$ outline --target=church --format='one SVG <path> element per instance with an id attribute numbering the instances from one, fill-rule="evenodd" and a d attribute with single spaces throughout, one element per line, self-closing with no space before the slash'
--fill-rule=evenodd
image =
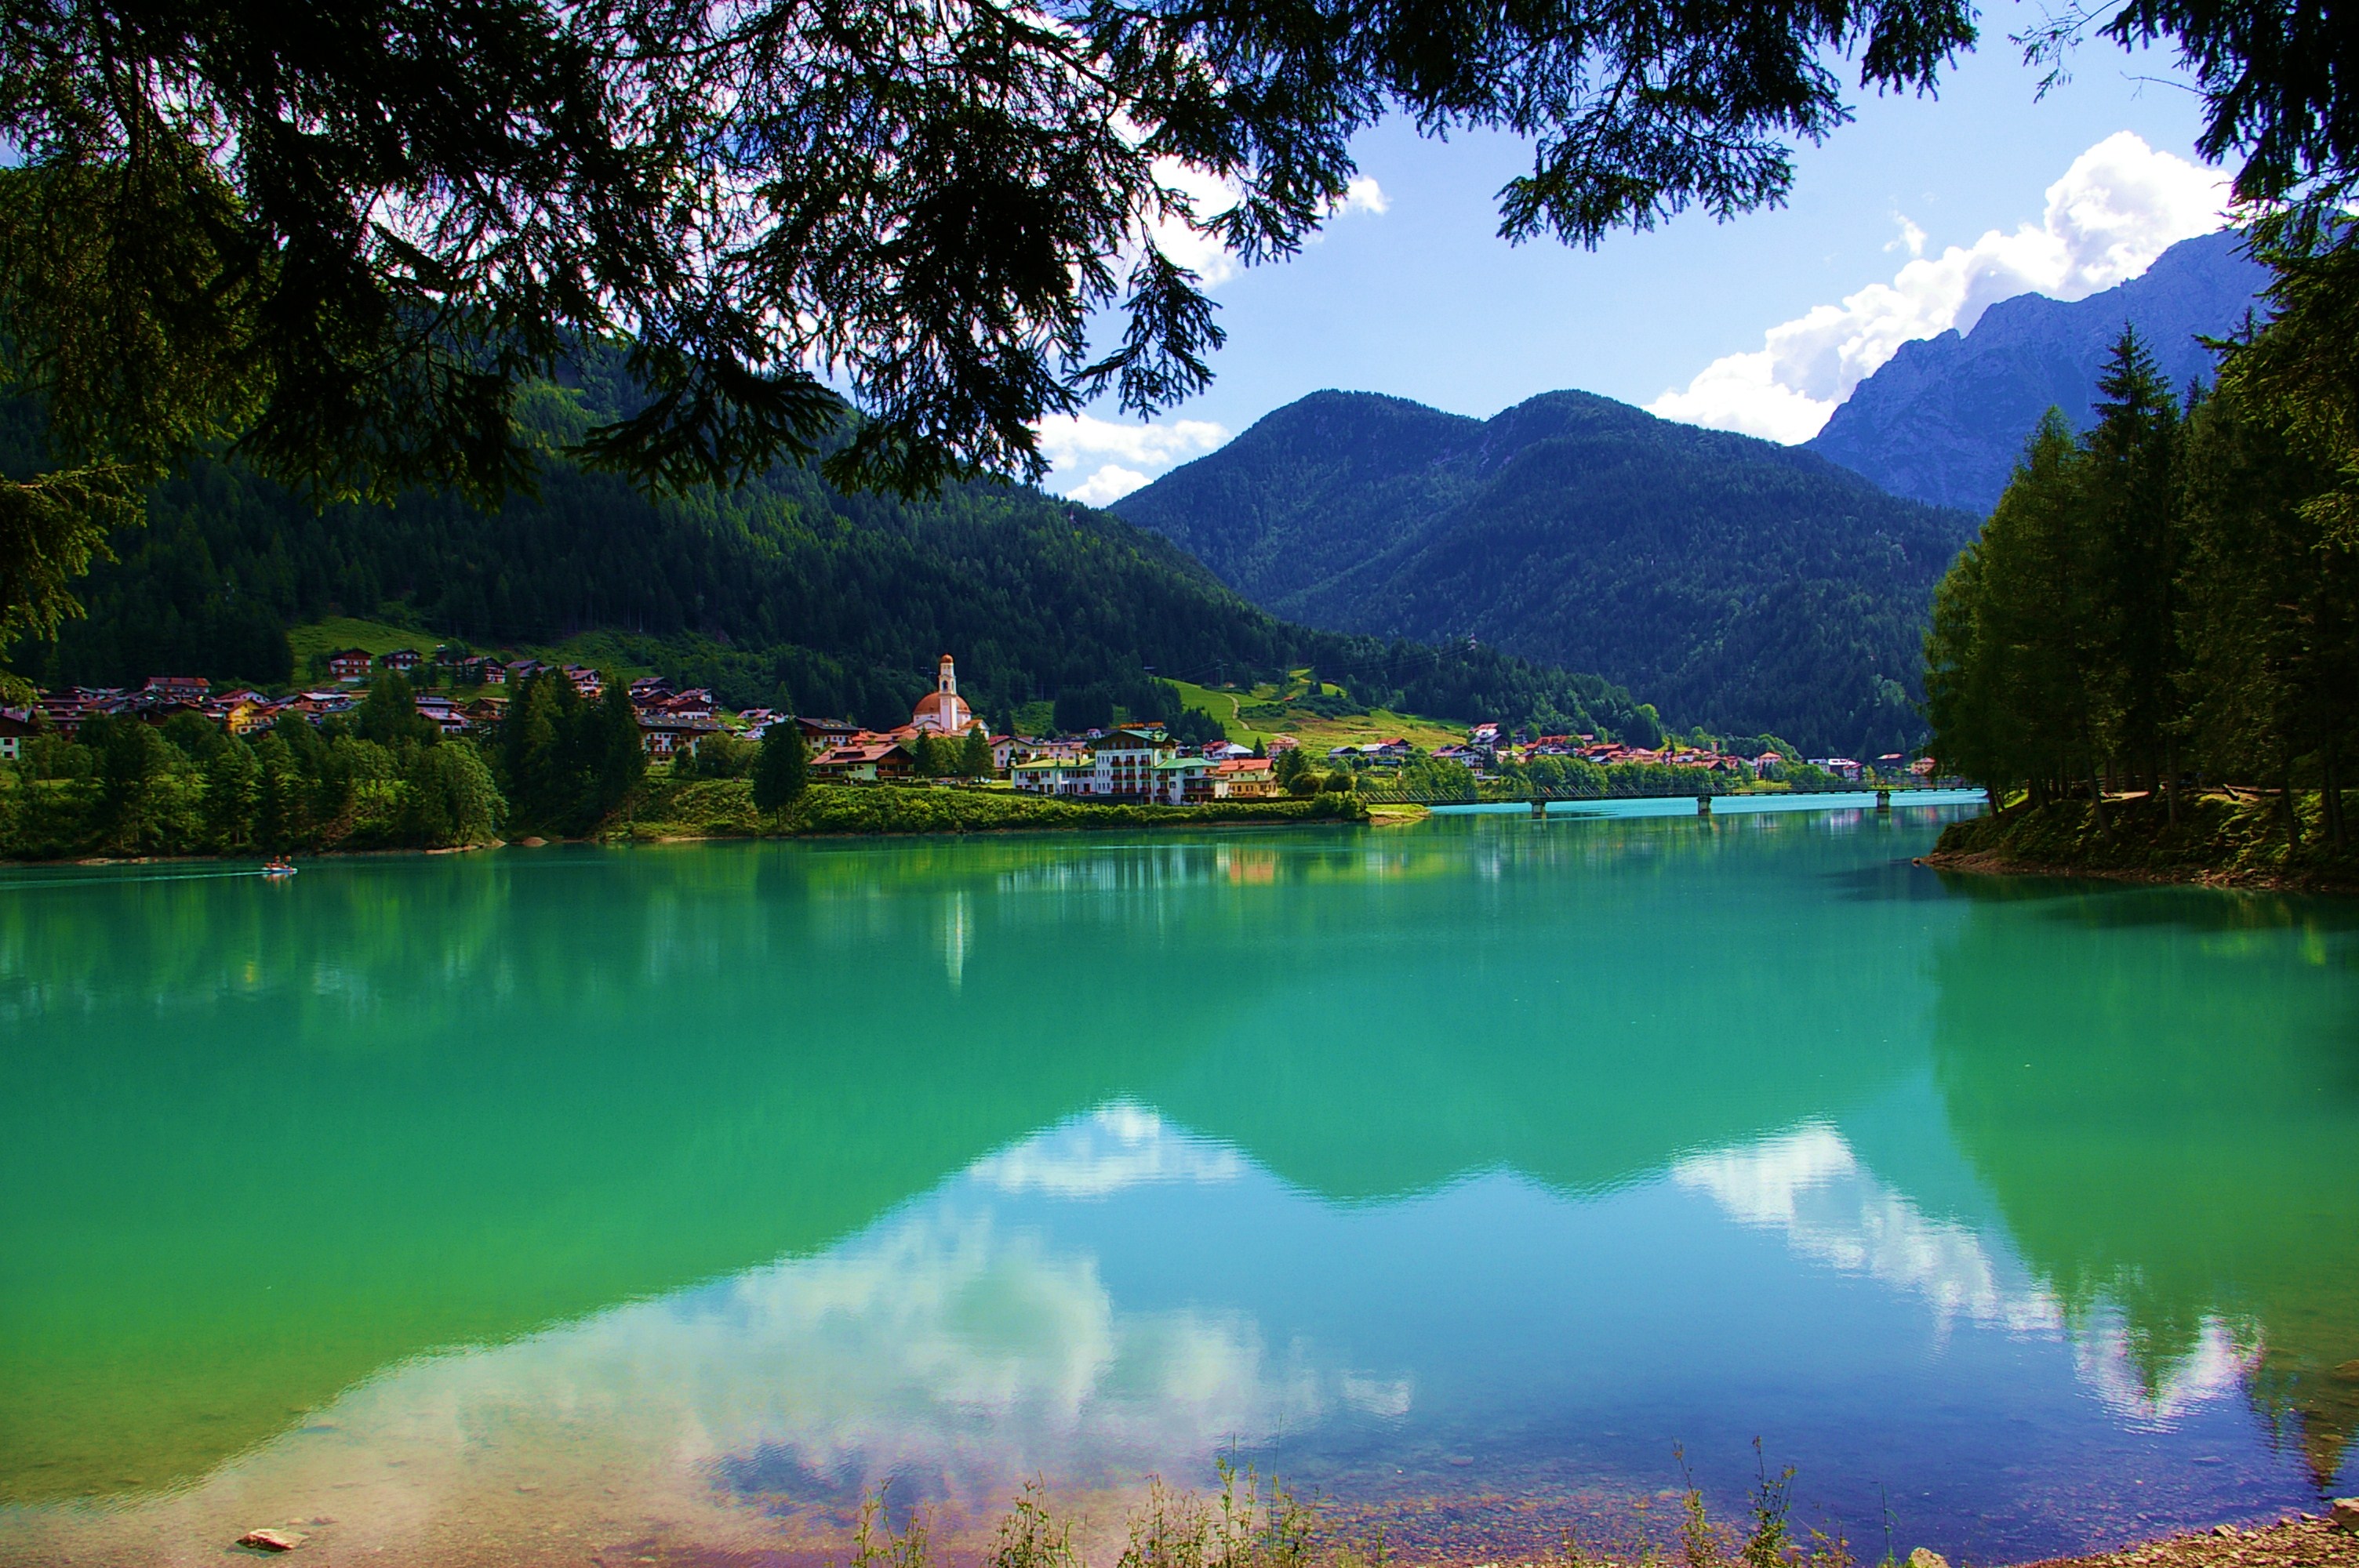
<path id="1" fill-rule="evenodd" d="M 958 696 L 956 676 L 952 656 L 946 653 L 940 658 L 936 688 L 919 700 L 912 713 L 910 729 L 951 736 L 962 736 L 978 722 L 967 704 Z"/>

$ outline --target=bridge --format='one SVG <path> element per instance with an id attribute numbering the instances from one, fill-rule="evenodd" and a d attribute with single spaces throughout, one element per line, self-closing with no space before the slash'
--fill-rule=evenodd
<path id="1" fill-rule="evenodd" d="M 1543 816 L 1551 804 L 1599 805 L 1622 801 L 1673 801 L 1693 798 L 1698 816 L 1712 816 L 1714 795 L 1710 794 L 1658 795 L 1603 795 L 1527 789 L 1502 795 L 1473 795 L 1387 788 L 1360 789 L 1360 797 L 1369 805 L 1414 805 L 1435 807 L 1527 805 L 1533 816 Z M 1890 811 L 1896 790 L 1888 785 L 1850 791 L 1821 791 L 1793 795 L 1763 793 L 1737 798 L 1801 800 L 1825 796 L 1831 808 L 1843 796 L 1874 794 L 1876 811 Z M 1896 793 L 1909 794 L 1920 792 L 1904 788 Z"/>

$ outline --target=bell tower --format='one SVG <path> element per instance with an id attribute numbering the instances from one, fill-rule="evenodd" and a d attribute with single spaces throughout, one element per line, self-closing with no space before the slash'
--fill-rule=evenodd
<path id="1" fill-rule="evenodd" d="M 957 693 L 956 678 L 952 656 L 945 653 L 940 659 L 938 674 L 938 693 L 945 697 L 955 697 Z"/>

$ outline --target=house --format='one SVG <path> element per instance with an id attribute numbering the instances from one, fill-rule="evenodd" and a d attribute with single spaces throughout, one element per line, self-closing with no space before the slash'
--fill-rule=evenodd
<path id="1" fill-rule="evenodd" d="M 643 710 L 638 716 L 643 749 L 650 756 L 660 759 L 694 753 L 705 737 L 719 732 L 721 726 L 708 716 L 702 719 L 676 718 Z"/>
<path id="2" fill-rule="evenodd" d="M 465 709 L 451 697 L 438 696 L 418 697 L 415 705 L 418 714 L 434 723 L 444 735 L 463 734 L 471 726 Z"/>
<path id="3" fill-rule="evenodd" d="M 5 715 L 0 715 L 0 761 L 16 761 L 21 757 L 23 743 L 26 739 L 39 732 L 38 727 L 27 720 Z"/>
<path id="4" fill-rule="evenodd" d="M 877 783 L 910 777 L 915 760 L 911 752 L 897 741 L 884 741 L 836 747 L 810 762 L 810 773 L 817 777 L 863 783 Z"/>
<path id="5" fill-rule="evenodd" d="M 423 662 L 420 654 L 415 649 L 404 647 L 383 654 L 380 662 L 385 669 L 406 674 L 416 671 Z"/>
<path id="6" fill-rule="evenodd" d="M 604 684 L 603 673 L 593 668 L 580 665 L 569 665 L 564 667 L 564 673 L 578 693 L 586 699 L 596 699 L 603 695 Z"/>
<path id="7" fill-rule="evenodd" d="M 1169 805 L 1195 804 L 1214 798 L 1218 763 L 1201 756 L 1173 755 L 1153 765 L 1153 797 Z"/>
<path id="8" fill-rule="evenodd" d="M 500 662 L 485 656 L 462 662 L 461 668 L 468 672 L 465 682 L 487 687 L 506 685 L 507 677 L 506 667 Z"/>
<path id="9" fill-rule="evenodd" d="M 670 681 L 658 674 L 636 678 L 628 687 L 629 694 L 635 705 L 650 702 L 658 698 L 673 695 L 675 688 Z"/>
<path id="10" fill-rule="evenodd" d="M 1018 744 L 1017 739 L 1011 734 L 989 737 L 992 752 L 994 771 L 998 773 L 1006 773 L 1012 766 Z"/>
<path id="11" fill-rule="evenodd" d="M 1154 769 L 1173 755 L 1175 750 L 1157 729 L 1125 727 L 1108 732 L 1095 746 L 1091 791 L 1093 795 L 1115 797 L 1152 797 L 1158 792 Z"/>
<path id="12" fill-rule="evenodd" d="M 332 677 L 339 681 L 361 682 L 368 679 L 373 665 L 373 656 L 364 649 L 348 648 L 328 654 L 327 663 Z"/>
<path id="13" fill-rule="evenodd" d="M 1080 757 L 1067 756 L 1040 757 L 1013 763 L 1008 770 L 1014 788 L 1019 792 L 1048 795 L 1064 796 L 1090 795 L 1094 762 L 1085 754 Z"/>
<path id="14" fill-rule="evenodd" d="M 861 726 L 847 720 L 805 717 L 797 717 L 794 721 L 801 730 L 807 748 L 815 756 L 838 748 L 853 744 L 864 731 Z"/>
<path id="15" fill-rule="evenodd" d="M 716 710 L 710 690 L 702 688 L 693 688 L 675 695 L 659 697 L 638 706 L 643 717 L 654 717 L 668 722 L 710 724 L 716 721 Z"/>
<path id="16" fill-rule="evenodd" d="M 1215 764 L 1213 774 L 1213 798 L 1271 798 L 1285 793 L 1276 781 L 1273 764 L 1267 758 L 1234 759 Z"/>
<path id="17" fill-rule="evenodd" d="M 1203 747 L 1201 755 L 1216 762 L 1253 756 L 1252 748 L 1233 741 L 1222 741 L 1210 743 Z"/>
<path id="18" fill-rule="evenodd" d="M 143 696 L 150 698 L 202 703 L 210 691 L 210 681 L 206 677 L 160 676 L 149 677 L 143 689 Z"/>
<path id="19" fill-rule="evenodd" d="M 503 667 L 506 683 L 519 686 L 535 675 L 551 667 L 536 659 L 523 658 L 506 662 Z"/>
<path id="20" fill-rule="evenodd" d="M 1846 758 L 1829 757 L 1810 760 L 1810 763 L 1835 776 L 1851 781 L 1855 781 L 1860 777 L 1861 766 L 1856 761 Z"/>
<path id="21" fill-rule="evenodd" d="M 1269 737 L 1265 749 L 1273 758 L 1281 752 L 1299 749 L 1300 743 L 1298 738 L 1290 734 L 1280 733 Z"/>

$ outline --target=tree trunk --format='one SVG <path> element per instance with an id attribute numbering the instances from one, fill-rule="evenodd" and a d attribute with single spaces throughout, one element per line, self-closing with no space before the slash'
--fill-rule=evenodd
<path id="1" fill-rule="evenodd" d="M 2281 763 L 2279 788 L 2280 809 L 2283 816 L 2289 857 L 2299 852 L 2301 842 L 2301 829 L 2291 779 L 2290 756 Z"/>

